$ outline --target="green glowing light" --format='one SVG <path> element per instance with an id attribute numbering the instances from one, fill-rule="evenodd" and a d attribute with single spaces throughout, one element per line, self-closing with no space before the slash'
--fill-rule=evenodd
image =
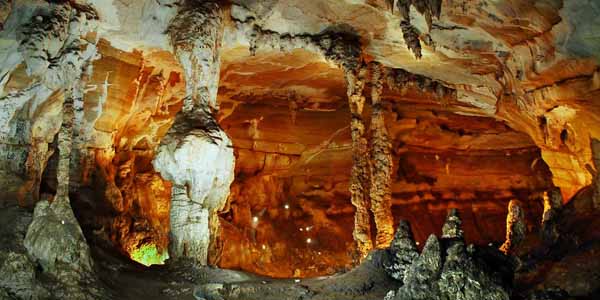
<path id="1" fill-rule="evenodd" d="M 156 265 L 163 265 L 165 260 L 169 258 L 168 251 L 161 252 L 161 254 L 155 244 L 144 244 L 139 248 L 133 251 L 130 255 L 131 259 L 142 264 L 146 266 Z"/>

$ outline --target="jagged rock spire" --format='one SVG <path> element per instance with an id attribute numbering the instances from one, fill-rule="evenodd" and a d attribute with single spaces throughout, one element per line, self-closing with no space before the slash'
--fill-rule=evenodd
<path id="1" fill-rule="evenodd" d="M 525 216 L 524 212 L 522 208 L 522 204 L 517 200 L 511 200 L 508 206 L 508 210 L 506 222 L 506 239 L 504 243 L 500 248 L 505 254 L 509 254 L 513 248 L 517 246 L 525 237 L 526 231 Z"/>
<path id="2" fill-rule="evenodd" d="M 398 290 L 396 294 L 396 299 L 404 299 L 402 300 L 415 299 L 432 300 L 439 299 L 438 295 L 439 291 L 437 281 L 440 275 L 442 266 L 441 247 L 439 242 L 436 236 L 432 234 L 429 236 L 421 254 L 408 268 L 404 280 L 404 286 Z"/>
<path id="3" fill-rule="evenodd" d="M 466 248 L 462 237 L 461 222 L 456 209 L 451 209 L 449 213 L 443 228 L 443 239 L 450 239 L 450 243 L 440 242 L 435 235 L 430 235 L 420 255 L 416 254 L 408 223 L 401 222 L 389 251 L 395 254 L 402 253 L 397 249 L 405 249 L 403 258 L 392 256 L 389 261 L 402 262 L 403 276 L 393 276 L 388 266 L 384 264 L 385 270 L 393 277 L 402 281 L 402 286 L 397 290 L 393 290 L 387 293 L 385 300 L 446 300 L 450 299 L 471 300 L 487 299 L 502 300 L 509 300 L 509 295 L 504 286 L 501 272 L 490 272 L 498 261 L 489 261 L 484 256 L 480 256 L 473 247 Z M 499 251 L 494 248 L 490 251 Z"/>
<path id="4" fill-rule="evenodd" d="M 418 250 L 415 243 L 409 221 L 401 220 L 398 226 L 392 242 L 389 248 L 390 259 L 390 263 L 384 263 L 384 267 L 388 275 L 397 280 L 403 281 L 405 276 L 406 271 L 408 268 L 418 256 Z"/>
<path id="5" fill-rule="evenodd" d="M 453 208 L 449 210 L 447 217 L 442 229 L 442 238 L 447 239 L 463 239 L 462 221 L 459 216 L 458 210 Z"/>

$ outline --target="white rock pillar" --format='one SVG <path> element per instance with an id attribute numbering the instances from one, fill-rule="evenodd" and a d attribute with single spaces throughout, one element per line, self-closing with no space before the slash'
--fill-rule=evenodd
<path id="1" fill-rule="evenodd" d="M 176 259 L 186 258 L 203 265 L 207 264 L 211 237 L 217 232 L 214 223 L 209 221 L 224 205 L 229 194 L 229 189 L 234 177 L 234 165 L 235 161 L 232 144 L 225 132 L 219 127 L 212 114 L 218 108 L 217 97 L 220 63 L 219 53 L 222 37 L 223 26 L 221 8 L 213 1 L 186 1 L 169 27 L 169 32 L 175 53 L 185 72 L 186 94 L 182 111 L 177 116 L 173 126 L 160 145 L 153 163 L 154 168 L 167 180 L 172 181 L 172 202 L 170 214 L 171 231 L 170 256 Z"/>

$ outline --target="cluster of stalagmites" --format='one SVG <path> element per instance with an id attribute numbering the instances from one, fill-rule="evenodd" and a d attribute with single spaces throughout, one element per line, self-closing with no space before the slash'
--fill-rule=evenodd
<path id="1" fill-rule="evenodd" d="M 408 222 L 402 221 L 398 227 L 393 242 L 388 250 L 389 260 L 384 265 L 386 272 L 395 279 L 403 283 L 399 290 L 393 290 L 388 293 L 384 300 L 395 300 L 426 299 L 430 300 L 455 299 L 463 300 L 474 299 L 509 299 L 509 292 L 506 280 L 511 271 L 509 259 L 496 251 L 485 249 L 478 249 L 472 246 L 466 246 L 462 236 L 461 221 L 456 210 L 451 210 L 443 227 L 441 240 L 434 235 L 430 235 L 420 255 L 414 240 Z"/>

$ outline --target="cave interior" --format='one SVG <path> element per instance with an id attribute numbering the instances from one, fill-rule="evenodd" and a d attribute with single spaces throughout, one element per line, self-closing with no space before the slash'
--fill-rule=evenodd
<path id="1" fill-rule="evenodd" d="M 600 5 L 597 1 L 525 0 L 314 0 L 156 0 L 76 0 L 70 1 L 2 0 L 0 12 L 0 299 L 326 299 L 441 299 L 518 299 L 535 300 L 598 299 L 600 295 L 600 122 Z"/>

